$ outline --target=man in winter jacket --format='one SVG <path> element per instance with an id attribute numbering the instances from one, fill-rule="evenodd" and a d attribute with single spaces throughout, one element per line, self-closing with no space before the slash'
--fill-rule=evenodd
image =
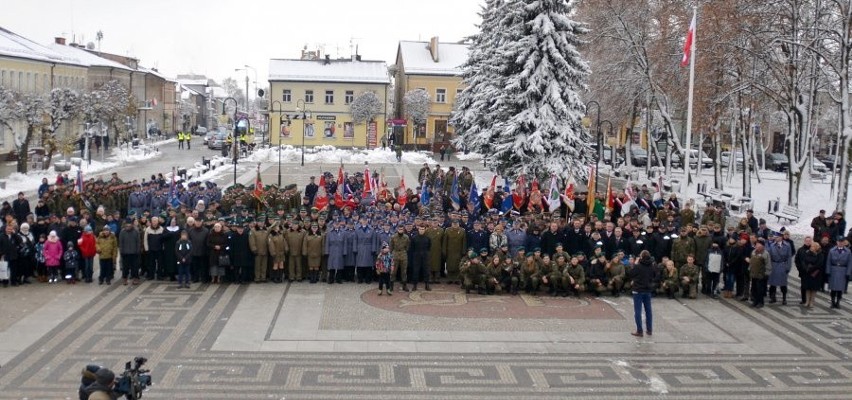
<path id="1" fill-rule="evenodd" d="M 163 263 L 163 240 L 164 230 L 160 225 L 159 217 L 152 217 L 150 226 L 145 229 L 143 241 L 144 249 L 147 254 L 146 259 L 146 271 L 147 279 L 152 280 L 156 278 L 162 281 L 165 277 L 165 269 Z"/>
<path id="2" fill-rule="evenodd" d="M 118 246 L 121 259 L 122 276 L 124 285 L 128 285 L 128 279 L 133 279 L 133 284 L 139 284 L 139 261 L 142 248 L 141 235 L 139 231 L 134 227 L 132 223 L 127 222 L 118 237 Z"/>

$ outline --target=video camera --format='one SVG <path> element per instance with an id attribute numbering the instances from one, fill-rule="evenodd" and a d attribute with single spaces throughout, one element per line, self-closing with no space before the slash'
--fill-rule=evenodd
<path id="1" fill-rule="evenodd" d="M 150 374 L 150 370 L 142 368 L 148 360 L 140 356 L 136 356 L 132 362 L 128 361 L 125 365 L 125 369 L 116 381 L 116 384 L 113 390 L 116 394 L 124 395 L 126 399 L 131 400 L 141 399 L 143 391 L 152 385 L 152 379 Z"/>

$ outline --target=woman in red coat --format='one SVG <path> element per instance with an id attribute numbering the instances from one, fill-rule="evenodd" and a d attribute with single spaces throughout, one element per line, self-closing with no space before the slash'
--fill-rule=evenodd
<path id="1" fill-rule="evenodd" d="M 78 248 L 80 249 L 80 253 L 84 261 L 84 279 L 86 283 L 91 283 L 93 280 L 93 260 L 96 254 L 96 239 L 90 225 L 87 224 L 82 235 L 78 241 Z"/>

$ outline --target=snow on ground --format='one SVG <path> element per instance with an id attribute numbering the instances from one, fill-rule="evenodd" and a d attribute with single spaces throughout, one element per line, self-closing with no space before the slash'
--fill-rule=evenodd
<path id="1" fill-rule="evenodd" d="M 90 164 L 84 161 L 81 163 L 84 179 L 88 179 L 93 174 L 108 170 L 130 162 L 135 162 L 152 159 L 161 155 L 156 146 L 176 141 L 172 139 L 145 146 L 140 146 L 136 149 L 114 148 L 110 157 L 103 161 L 99 161 L 99 157 L 94 156 Z M 43 178 L 47 178 L 48 182 L 52 183 L 56 181 L 57 173 L 52 166 L 45 170 L 31 171 L 26 174 L 12 173 L 6 180 L 6 189 L 0 189 L 0 198 L 11 198 L 16 196 L 18 192 L 36 190 L 41 183 Z M 73 166 L 67 173 L 73 180 L 77 173 L 77 167 Z"/>
<path id="2" fill-rule="evenodd" d="M 305 154 L 305 163 L 321 163 L 334 164 L 338 163 L 351 164 L 363 164 L 367 162 L 372 164 L 397 163 L 395 151 L 378 149 L 369 150 L 351 149 L 339 149 L 333 146 L 318 146 L 314 148 L 307 148 Z M 278 146 L 257 150 L 244 160 L 250 162 L 278 162 Z M 428 154 L 419 152 L 402 152 L 402 162 L 408 164 L 420 164 L 425 163 L 436 164 L 435 160 Z M 302 155 L 301 147 L 282 146 L 280 156 L 281 162 L 300 162 Z"/>
<path id="3" fill-rule="evenodd" d="M 779 231 L 782 227 L 794 234 L 803 235 L 809 235 L 813 233 L 810 223 L 811 219 L 818 215 L 820 208 L 830 213 L 834 210 L 835 199 L 830 196 L 831 186 L 831 177 L 829 173 L 823 181 L 807 179 L 802 182 L 800 190 L 798 209 L 803 212 L 799 220 L 795 223 L 783 220 L 779 221 L 773 216 L 769 214 L 769 201 L 780 201 L 782 207 L 787 204 L 787 197 L 788 185 L 786 173 L 782 173 L 767 171 L 760 171 L 761 182 L 758 183 L 756 176 L 752 175 L 752 191 L 753 207 L 756 217 L 766 219 L 768 227 Z M 697 195 L 697 183 L 707 183 L 708 188 L 712 188 L 714 179 L 712 170 L 705 170 L 700 177 L 693 177 L 693 183 L 688 189 L 682 186 L 678 196 L 682 198 L 693 198 L 697 201 L 703 201 L 703 197 Z M 734 195 L 738 198 L 742 193 L 742 173 L 734 176 L 731 182 L 725 181 L 724 191 Z M 676 171 L 672 177 L 683 182 L 684 178 L 682 171 Z M 741 213 L 733 212 L 731 217 L 740 217 L 745 215 L 745 211 Z M 847 204 L 847 210 L 852 210 L 852 195 Z M 723 180 L 727 171 L 723 169 Z"/>
<path id="4" fill-rule="evenodd" d="M 466 154 L 463 152 L 457 152 L 459 153 L 454 153 L 453 156 L 459 160 L 463 161 L 472 160 L 480 160 L 482 159 L 482 155 L 478 153 L 473 152 L 469 152 Z"/>

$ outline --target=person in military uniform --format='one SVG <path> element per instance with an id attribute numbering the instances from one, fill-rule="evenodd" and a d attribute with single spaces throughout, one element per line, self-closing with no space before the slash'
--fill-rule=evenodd
<path id="1" fill-rule="evenodd" d="M 407 292 L 409 290 L 407 286 L 408 280 L 408 256 L 407 256 L 410 244 L 410 238 L 405 232 L 404 225 L 401 224 L 396 227 L 397 233 L 390 238 L 390 250 L 392 253 L 394 265 L 394 270 L 400 271 L 400 275 L 402 284 L 402 290 Z"/>
<path id="2" fill-rule="evenodd" d="M 539 262 L 539 270 L 542 284 L 547 286 L 548 290 L 547 293 L 553 297 L 557 296 L 560 290 L 560 286 L 562 279 L 561 268 L 558 267 L 554 261 L 553 262 L 548 254 L 543 254 Z"/>
<path id="3" fill-rule="evenodd" d="M 312 223 L 307 234 L 304 239 L 302 253 L 306 256 L 308 267 L 308 277 L 311 284 L 317 283 L 320 279 L 320 270 L 324 246 L 324 233 L 320 231 L 318 223 Z"/>
<path id="4" fill-rule="evenodd" d="M 258 216 L 258 223 L 251 228 L 249 235 L 249 243 L 251 251 L 254 255 L 254 283 L 263 283 L 267 282 L 267 267 L 269 260 L 270 249 L 269 244 L 269 233 L 266 229 L 265 216 Z"/>
<path id="5" fill-rule="evenodd" d="M 693 254 L 687 254 L 687 262 L 679 269 L 680 284 L 680 288 L 682 292 L 682 298 L 686 298 L 695 299 L 697 295 L 699 271 L 700 271 L 699 267 L 695 264 L 695 258 Z"/>
<path id="6" fill-rule="evenodd" d="M 584 290 L 586 282 L 585 276 L 585 272 L 578 257 L 571 257 L 570 261 L 562 270 L 562 286 L 564 290 L 562 294 L 563 297 L 567 297 L 569 293 L 573 293 L 576 297 L 580 298 L 580 293 Z"/>
<path id="7" fill-rule="evenodd" d="M 606 265 L 606 272 L 608 283 L 607 287 L 611 290 L 612 295 L 615 297 L 619 297 L 621 292 L 625 289 L 626 269 L 623 263 L 622 264 L 623 253 L 618 252 L 612 260 Z"/>
<path id="8" fill-rule="evenodd" d="M 661 282 L 658 289 L 658 294 L 665 294 L 670 299 L 674 299 L 676 294 L 680 288 L 680 279 L 679 272 L 672 260 L 668 259 L 663 261 L 664 267 L 661 276 Z"/>
<path id="9" fill-rule="evenodd" d="M 485 293 L 488 295 L 493 295 L 497 290 L 501 290 L 500 280 L 503 267 L 500 257 L 495 255 L 491 257 L 484 269 L 480 277 L 480 285 L 485 288 Z"/>
<path id="10" fill-rule="evenodd" d="M 272 268 L 270 278 L 273 283 L 282 283 L 284 278 L 285 271 L 284 266 L 286 258 L 286 239 L 283 232 L 283 227 L 280 223 L 280 221 L 276 221 L 269 229 L 269 232 L 267 236 L 267 243 L 269 255 L 272 259 Z"/>
<path id="11" fill-rule="evenodd" d="M 482 265 L 480 257 L 474 251 L 470 251 L 468 254 L 467 260 L 463 262 L 460 267 L 460 274 L 462 281 L 462 286 L 465 290 L 466 294 L 470 294 L 471 290 L 477 287 L 479 283 L 479 277 L 482 272 Z M 483 295 L 484 291 L 480 286 L 479 293 Z"/>
<path id="12" fill-rule="evenodd" d="M 285 234 L 286 247 L 288 255 L 287 266 L 288 264 L 288 278 L 290 282 L 296 281 L 300 282 L 303 280 L 304 268 L 302 261 L 302 253 L 303 243 L 306 233 L 297 222 L 294 221 L 290 223 L 290 228 Z"/>
<path id="13" fill-rule="evenodd" d="M 527 294 L 534 294 L 538 291 L 541 280 L 541 276 L 539 270 L 539 263 L 535 258 L 534 254 L 527 254 L 527 255 L 523 265 L 521 267 L 521 285 Z M 540 249 L 536 249 L 534 251 L 540 251 Z"/>
<path id="14" fill-rule="evenodd" d="M 609 282 L 608 280 L 606 255 L 601 252 L 596 256 L 589 262 L 589 273 L 588 275 L 589 279 L 586 288 L 590 293 L 594 293 L 595 297 L 600 296 L 608 286 Z"/>
<path id="15" fill-rule="evenodd" d="M 433 218 L 430 222 L 425 234 L 429 238 L 431 243 L 432 243 L 428 257 L 428 265 L 430 276 L 430 282 L 437 283 L 440 277 L 444 272 L 442 263 L 445 252 L 443 245 L 444 243 L 444 229 L 440 227 L 437 219 Z"/>
<path id="16" fill-rule="evenodd" d="M 672 241 L 671 248 L 671 257 L 675 264 L 676 265 L 681 265 L 686 264 L 688 254 L 695 254 L 695 243 L 693 239 L 689 237 L 687 228 L 681 228 L 679 236 L 675 234 L 676 238 Z"/>
<path id="17" fill-rule="evenodd" d="M 467 245 L 467 234 L 464 229 L 460 227 L 460 221 L 457 219 L 452 219 L 450 227 L 445 230 L 443 237 L 443 247 L 446 253 L 446 262 L 447 278 L 451 284 L 459 284 L 459 270 Z"/>

